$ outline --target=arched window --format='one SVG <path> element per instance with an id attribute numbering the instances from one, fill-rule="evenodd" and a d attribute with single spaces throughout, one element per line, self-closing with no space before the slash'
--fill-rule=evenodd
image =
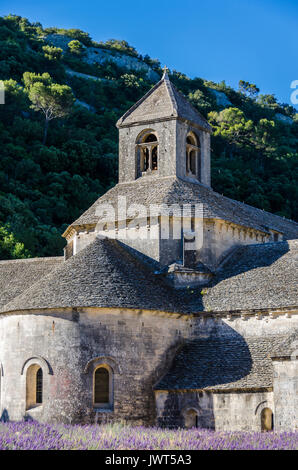
<path id="1" fill-rule="evenodd" d="M 158 141 L 157 137 L 155 133 L 151 131 L 141 136 L 137 144 L 137 152 L 139 159 L 139 165 L 141 174 L 147 174 L 156 171 L 158 168 Z"/>
<path id="2" fill-rule="evenodd" d="M 269 408 L 264 408 L 261 413 L 261 431 L 264 432 L 272 431 L 274 426 L 273 425 L 273 413 L 271 409 Z"/>
<path id="3" fill-rule="evenodd" d="M 33 364 L 27 369 L 26 380 L 26 410 L 31 408 L 42 404 L 43 400 L 43 372 L 41 368 L 38 364 Z"/>
<path id="4" fill-rule="evenodd" d="M 187 135 L 186 142 L 186 175 L 192 177 L 200 178 L 200 149 L 198 140 L 196 136 L 192 132 Z"/>
<path id="5" fill-rule="evenodd" d="M 100 366 L 94 370 L 94 406 L 99 407 L 107 408 L 112 406 L 112 373 L 110 369 L 104 366 Z"/>

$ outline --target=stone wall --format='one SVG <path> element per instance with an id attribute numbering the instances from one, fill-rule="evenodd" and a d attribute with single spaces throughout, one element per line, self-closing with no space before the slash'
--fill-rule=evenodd
<path id="1" fill-rule="evenodd" d="M 161 426 L 184 426 L 188 411 L 195 410 L 198 414 L 198 425 L 202 427 L 231 430 L 260 430 L 261 411 L 265 407 L 272 409 L 277 429 L 286 430 L 292 429 L 297 409 L 297 362 L 275 362 L 274 397 L 272 392 L 248 391 L 239 393 L 234 391 L 211 392 L 196 390 L 156 391 L 156 406 L 153 388 L 169 369 L 176 353 L 186 340 L 219 336 L 229 342 L 229 336 L 241 335 L 244 341 L 250 336 L 259 337 L 261 344 L 264 337 L 288 333 L 298 326 L 298 316 L 277 315 L 274 319 L 267 315 L 259 319 L 254 316 L 244 317 L 237 316 L 227 319 L 219 316 L 205 315 L 191 316 L 149 311 L 89 308 L 1 315 L 0 320 L 0 346 L 1 414 L 7 415 L 12 420 L 19 420 L 26 416 L 46 422 L 87 423 L 118 420 L 130 421 L 135 424 L 153 425 L 156 421 Z M 108 365 L 113 371 L 113 408 L 104 411 L 93 406 L 92 372 L 97 364 Z M 26 411 L 26 372 L 31 364 L 37 364 L 42 368 L 44 377 L 43 404 Z"/>
<path id="2" fill-rule="evenodd" d="M 136 219 L 133 223 L 123 221 L 115 226 L 118 228 L 117 234 L 114 231 L 94 229 L 86 230 L 79 232 L 71 238 L 68 242 L 73 244 L 73 254 L 76 254 L 93 241 L 98 233 L 104 236 L 115 238 L 129 246 L 166 266 L 178 261 L 182 262 L 183 258 L 183 254 L 182 239 L 173 239 L 173 224 L 179 223 L 183 227 L 182 220 L 164 217 L 163 222 L 163 227 L 169 227 L 169 238 L 163 238 L 160 236 L 161 230 L 161 219 L 155 220 L 150 224 L 148 220 Z M 198 232 L 198 236 L 202 238 L 202 247 L 196 252 L 196 261 L 204 263 L 210 270 L 216 270 L 217 266 L 236 248 L 242 245 L 255 244 L 270 242 L 270 236 L 257 230 L 249 229 L 222 220 L 208 219 L 201 220 L 197 219 L 193 224 L 202 227 L 202 231 Z M 169 214 L 173 214 L 170 209 Z"/>
<path id="3" fill-rule="evenodd" d="M 194 426 L 205 429 L 233 431 L 261 431 L 261 411 L 266 407 L 274 410 L 273 397 L 273 392 L 253 392 L 245 393 L 241 392 L 227 393 L 215 393 L 200 391 L 190 391 L 178 392 L 158 391 L 156 394 L 157 422 L 159 426 L 172 428 L 179 427 L 188 427 L 187 419 L 189 411 L 193 410 L 197 416 L 197 421 Z"/>
<path id="4" fill-rule="evenodd" d="M 278 359 L 273 361 L 274 371 L 274 407 L 276 416 L 275 423 L 275 429 L 277 430 L 298 429 L 298 359 L 297 361 L 298 351 L 290 358 L 286 359 L 288 360 Z"/>
<path id="5" fill-rule="evenodd" d="M 158 169 L 155 173 L 155 177 L 174 176 L 176 172 L 176 120 L 167 120 L 163 122 L 155 122 L 128 127 L 120 128 L 119 131 L 119 182 L 130 182 L 135 180 L 139 175 L 139 161 L 136 149 L 136 146 L 139 136 L 148 131 L 155 131 L 158 138 Z M 147 176 L 143 176 L 142 178 L 147 178 Z"/>
<path id="6" fill-rule="evenodd" d="M 270 242 L 270 235 L 263 232 L 228 222 L 223 220 L 215 219 L 204 219 L 203 230 L 203 245 L 197 254 L 197 261 L 200 261 L 212 270 L 217 268 L 218 264 L 234 249 L 242 245 L 260 244 Z"/>
<path id="7" fill-rule="evenodd" d="M 201 169 L 201 182 L 210 187 L 210 134 L 199 129 L 183 121 L 174 119 L 161 122 L 158 121 L 146 124 L 137 124 L 130 127 L 124 127 L 119 129 L 119 182 L 130 182 L 135 180 L 139 176 L 138 157 L 137 159 L 136 145 L 138 138 L 142 133 L 150 130 L 156 132 L 158 139 L 158 169 L 154 175 L 161 177 L 166 176 L 177 176 L 187 181 L 196 182 L 195 178 L 186 177 L 186 137 L 189 132 L 194 132 L 200 143 L 200 162 L 198 162 Z"/>
<path id="8" fill-rule="evenodd" d="M 87 230 L 82 231 L 84 232 L 77 232 L 73 238 L 73 253 L 74 255 L 78 253 L 87 246 L 94 241 L 97 234 L 95 230 L 93 229 L 89 231 Z"/>
<path id="9" fill-rule="evenodd" d="M 185 426 L 187 422 L 187 413 L 192 410 L 197 414 L 198 419 L 197 423 L 198 427 L 220 430 L 261 431 L 261 412 L 267 407 L 273 412 L 274 430 L 290 431 L 297 428 L 298 396 L 297 361 L 290 361 L 273 361 L 274 371 L 273 390 L 242 390 L 203 391 L 197 390 L 156 390 L 157 424 L 163 427 L 178 427 Z M 242 336 L 245 343 L 251 337 L 259 338 L 261 352 L 263 339 L 288 334 L 298 326 L 298 315 L 291 316 L 282 314 L 280 315 L 271 315 L 242 317 L 238 315 L 227 319 L 223 317 L 211 318 L 197 318 L 192 320 L 192 332 L 191 339 L 203 336 L 208 337 L 215 336 L 225 338 L 228 346 L 229 338 L 238 334 Z M 259 370 L 260 378 L 263 370 Z M 179 376 L 176 380 L 179 384 Z"/>
<path id="10" fill-rule="evenodd" d="M 200 182 L 207 186 L 211 186 L 210 152 L 210 134 L 201 130 L 186 122 L 178 120 L 177 123 L 176 138 L 177 142 L 176 147 L 176 158 L 177 176 L 186 181 L 192 182 L 196 182 L 196 179 L 192 178 L 186 176 L 186 137 L 189 132 L 193 132 L 197 137 L 200 148 L 200 161 L 198 162 L 200 169 Z"/>
<path id="11" fill-rule="evenodd" d="M 2 315 L 0 319 L 0 361 L 2 365 L 1 388 L 1 415 L 5 410 L 11 420 L 20 420 L 27 416 L 46 422 L 62 422 L 71 423 L 121 419 L 140 424 L 153 424 L 155 420 L 155 409 L 153 385 L 169 366 L 178 347 L 187 335 L 188 327 L 187 317 L 151 312 L 98 309 L 89 309 L 84 311 L 67 311 L 17 315 Z M 102 412 L 93 407 L 92 367 L 87 366 L 94 361 L 112 366 L 114 373 L 114 405 L 113 410 Z M 44 379 L 44 404 L 26 411 L 26 369 L 34 362 L 42 367 Z"/>
<path id="12" fill-rule="evenodd" d="M 156 391 L 155 394 L 156 404 L 157 422 L 158 426 L 170 428 L 184 427 L 188 427 L 187 422 L 187 414 L 192 410 L 197 414 L 198 419 L 194 426 L 188 426 L 191 427 L 196 427 L 215 430 L 215 419 L 214 412 L 213 397 L 211 393 L 198 391 L 170 392 L 172 391 Z"/>
<path id="13" fill-rule="evenodd" d="M 274 408 L 273 397 L 273 392 L 250 392 L 248 393 L 238 392 L 232 393 L 214 393 L 213 398 L 215 422 L 215 429 L 228 431 L 232 429 L 236 431 L 261 431 L 261 411 L 265 408 L 270 408 L 273 412 Z"/>

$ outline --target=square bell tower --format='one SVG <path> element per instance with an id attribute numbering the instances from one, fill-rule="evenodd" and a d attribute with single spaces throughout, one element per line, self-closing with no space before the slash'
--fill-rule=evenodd
<path id="1" fill-rule="evenodd" d="M 129 183 L 141 178 L 174 176 L 193 183 L 201 183 L 207 186 L 211 186 L 210 171 L 210 136 L 212 129 L 210 125 L 176 88 L 171 82 L 165 67 L 162 79 L 142 98 L 120 118 L 117 124 L 119 131 L 119 183 Z"/>

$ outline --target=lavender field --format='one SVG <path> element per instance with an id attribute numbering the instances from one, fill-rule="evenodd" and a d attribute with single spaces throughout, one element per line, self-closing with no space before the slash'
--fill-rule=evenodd
<path id="1" fill-rule="evenodd" d="M 214 432 L 196 429 L 188 430 L 165 430 L 154 428 L 133 427 L 121 425 L 83 426 L 59 425 L 46 425 L 33 422 L 20 422 L 16 423 L 0 423 L 0 450 L 128 450 L 218 450 L 222 449 L 233 450 L 243 449 L 248 450 L 283 450 L 298 450 L 298 432 L 266 433 L 232 432 Z"/>

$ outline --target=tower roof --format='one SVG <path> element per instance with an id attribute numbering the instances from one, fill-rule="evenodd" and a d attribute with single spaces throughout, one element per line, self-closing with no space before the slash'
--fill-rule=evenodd
<path id="1" fill-rule="evenodd" d="M 118 120 L 117 127 L 125 127 L 136 123 L 149 122 L 170 119 L 179 119 L 186 120 L 198 126 L 208 132 L 212 133 L 212 128 L 208 122 L 188 101 L 176 88 L 170 81 L 167 71 L 165 70 L 161 80 L 152 88 L 135 104 Z"/>
<path id="2" fill-rule="evenodd" d="M 165 178 L 148 178 L 144 180 L 141 178 L 133 182 L 125 184 L 118 184 L 102 196 L 86 211 L 74 222 L 67 229 L 64 234 L 65 238 L 70 233 L 72 228 L 76 227 L 89 225 L 94 226 L 98 223 L 100 217 L 96 215 L 97 207 L 103 204 L 111 204 L 117 211 L 118 197 L 126 196 L 128 205 L 135 203 L 143 204 L 147 208 L 152 204 L 178 204 L 181 206 L 184 204 L 193 204 L 202 203 L 204 207 L 204 217 L 221 219 L 247 227 L 266 232 L 270 229 L 283 233 L 285 238 L 290 239 L 294 239 L 298 238 L 298 224 L 295 222 L 228 198 L 200 184 L 196 184 L 184 181 L 175 177 L 169 177 Z"/>

